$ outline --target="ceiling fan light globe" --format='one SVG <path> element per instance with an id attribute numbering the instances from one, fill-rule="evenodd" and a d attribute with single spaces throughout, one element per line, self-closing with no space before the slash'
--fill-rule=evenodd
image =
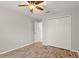
<path id="1" fill-rule="evenodd" d="M 35 6 L 34 5 L 30 5 L 29 8 L 31 9 L 35 9 Z"/>

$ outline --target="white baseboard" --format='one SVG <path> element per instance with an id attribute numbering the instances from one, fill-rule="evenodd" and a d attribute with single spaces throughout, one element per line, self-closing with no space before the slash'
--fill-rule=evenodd
<path id="1" fill-rule="evenodd" d="M 34 43 L 35 42 L 31 42 L 31 43 L 18 47 L 7 51 L 1 52 L 0 55 L 11 51 L 21 48 L 25 46 L 27 46 Z"/>
<path id="2" fill-rule="evenodd" d="M 70 48 L 71 49 L 66 49 L 74 52 L 78 52 L 79 54 L 79 51 L 77 50 L 73 50 Z M 43 45 L 48 46 L 48 45 L 51 46 L 53 45 L 43 43 Z M 61 47 L 54 46 L 54 47 L 61 48 Z M 67 48 L 62 48 L 65 49 Z"/>
<path id="3" fill-rule="evenodd" d="M 72 50 L 71 48 L 71 51 L 75 52 L 79 52 L 78 50 Z"/>

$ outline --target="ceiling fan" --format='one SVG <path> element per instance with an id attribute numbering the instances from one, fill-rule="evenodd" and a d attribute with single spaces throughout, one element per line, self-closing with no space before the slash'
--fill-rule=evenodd
<path id="1" fill-rule="evenodd" d="M 33 12 L 35 9 L 43 11 L 44 10 L 42 6 L 41 7 L 41 3 L 45 2 L 43 1 L 27 1 L 27 3 L 19 5 L 17 6 L 22 7 L 29 7 L 31 13 L 33 13 Z"/>

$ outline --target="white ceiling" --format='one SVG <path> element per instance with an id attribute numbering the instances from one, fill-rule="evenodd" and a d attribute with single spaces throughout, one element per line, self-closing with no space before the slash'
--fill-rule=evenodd
<path id="1" fill-rule="evenodd" d="M 67 10 L 71 10 L 75 8 L 78 8 L 79 6 L 79 2 L 77 1 L 72 1 L 74 2 L 70 1 L 71 2 L 67 1 L 46 1 L 42 4 L 44 4 L 45 11 L 44 10 L 43 12 L 39 11 L 37 11 L 32 14 L 30 12 L 28 8 L 24 7 L 19 7 L 16 5 L 23 3 L 22 1 L 0 1 L 0 6 L 6 8 L 11 9 L 9 10 L 13 10 L 22 14 L 28 16 L 37 20 L 41 20 L 44 16 L 46 13 L 45 12 L 46 11 L 50 11 L 50 13 L 55 13 Z"/>

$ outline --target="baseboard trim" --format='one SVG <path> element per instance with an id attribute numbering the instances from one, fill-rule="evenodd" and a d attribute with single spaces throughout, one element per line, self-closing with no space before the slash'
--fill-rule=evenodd
<path id="1" fill-rule="evenodd" d="M 79 51 L 77 50 L 73 50 L 70 48 L 71 49 L 61 48 L 64 49 L 69 50 L 73 52 L 78 52 L 79 54 Z M 53 45 L 47 44 L 42 43 L 44 44 L 43 45 L 47 46 L 51 46 Z M 52 46 L 55 47 L 60 48 L 62 47 Z"/>
<path id="2" fill-rule="evenodd" d="M 0 55 L 6 53 L 7 53 L 14 50 L 21 48 L 25 46 L 27 46 L 34 43 L 35 42 L 31 42 L 31 43 L 18 47 L 7 51 L 1 52 Z"/>
<path id="3" fill-rule="evenodd" d="M 74 52 L 79 52 L 78 50 L 70 50 Z"/>

